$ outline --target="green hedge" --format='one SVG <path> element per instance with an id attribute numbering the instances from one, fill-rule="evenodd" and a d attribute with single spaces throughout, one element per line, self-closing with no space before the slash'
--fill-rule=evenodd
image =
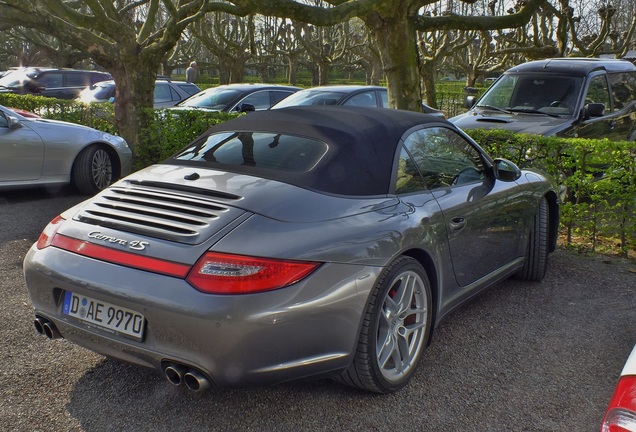
<path id="1" fill-rule="evenodd" d="M 506 157 L 522 167 L 534 167 L 542 169 L 557 179 L 561 188 L 561 223 L 565 244 L 619 254 L 624 257 L 636 255 L 636 142 L 615 142 L 607 140 L 569 139 L 520 134 L 498 130 L 472 130 L 467 132 L 494 157 Z"/>
<path id="2" fill-rule="evenodd" d="M 561 216 L 563 239 L 564 244 L 627 256 L 636 256 L 636 142 L 614 142 L 607 140 L 566 139 L 519 134 L 498 130 L 473 130 L 468 132 L 490 155 L 509 159 L 522 167 L 537 167 L 552 175 L 560 184 L 562 197 Z M 139 169 L 167 158 L 213 125 L 234 118 L 237 114 L 190 111 L 153 110 L 154 121 L 143 133 L 149 138 L 146 144 L 137 149 L 135 167 Z M 32 111 L 44 117 L 82 124 L 113 133 L 117 132 L 113 122 L 114 115 L 112 104 L 96 104 L 88 106 L 78 103 L 39 97 L 0 94 L 0 104 Z"/>

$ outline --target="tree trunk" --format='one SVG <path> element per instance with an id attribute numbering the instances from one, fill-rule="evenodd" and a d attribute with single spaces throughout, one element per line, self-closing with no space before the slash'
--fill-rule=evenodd
<path id="1" fill-rule="evenodd" d="M 426 61 L 421 64 L 420 69 L 420 73 L 426 97 L 426 104 L 434 108 L 438 108 L 437 101 L 436 88 L 435 83 L 436 63 L 432 61 Z"/>
<path id="2" fill-rule="evenodd" d="M 416 32 L 413 22 L 409 18 L 410 6 L 408 0 L 391 1 L 386 11 L 382 11 L 382 16 L 375 12 L 369 13 L 364 19 L 376 38 L 388 85 L 389 106 L 393 108 L 417 111 L 421 111 L 421 90 L 418 69 L 419 60 L 416 42 Z"/>
<path id="3" fill-rule="evenodd" d="M 319 86 L 323 86 L 328 84 L 328 74 L 329 64 L 328 60 L 323 62 L 318 63 L 318 84 Z"/>
<path id="4" fill-rule="evenodd" d="M 135 155 L 136 150 L 145 143 L 142 132 L 144 128 L 148 126 L 152 120 L 152 113 L 154 94 L 154 88 L 158 64 L 150 64 L 140 60 L 133 62 L 126 62 L 127 68 L 118 68 L 109 70 L 116 83 L 115 104 L 115 123 L 121 135 L 127 142 Z"/>
<path id="5" fill-rule="evenodd" d="M 229 83 L 242 83 L 244 79 L 245 68 L 244 67 L 245 63 L 239 59 L 227 65 L 229 66 Z"/>
<path id="6" fill-rule="evenodd" d="M 290 85 L 294 86 L 298 83 L 297 82 L 298 62 L 296 57 L 292 55 L 288 56 L 288 68 L 289 66 L 288 75 L 288 81 Z"/>

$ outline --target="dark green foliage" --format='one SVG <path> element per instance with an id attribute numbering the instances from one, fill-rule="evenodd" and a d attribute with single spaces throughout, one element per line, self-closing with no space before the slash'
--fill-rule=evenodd
<path id="1" fill-rule="evenodd" d="M 208 112 L 193 110 L 181 111 L 166 109 L 162 110 L 153 110 L 153 120 L 148 128 L 143 131 L 144 142 L 137 151 L 135 159 L 135 168 L 139 169 L 167 158 L 174 154 L 212 126 L 245 114 L 234 114 L 219 112 Z"/>
<path id="2" fill-rule="evenodd" d="M 604 250 L 615 252 L 625 257 L 636 250 L 636 143 L 585 139 L 567 139 L 520 134 L 499 130 L 470 130 L 469 134 L 493 157 L 503 157 L 511 160 L 520 166 L 538 168 L 550 174 L 558 181 L 562 191 L 561 225 L 568 245 L 573 243 L 596 250 L 602 246 Z"/>

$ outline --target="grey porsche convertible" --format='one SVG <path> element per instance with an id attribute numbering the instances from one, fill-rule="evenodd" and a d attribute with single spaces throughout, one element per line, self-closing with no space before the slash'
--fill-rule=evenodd
<path id="1" fill-rule="evenodd" d="M 521 170 L 509 160 L 493 159 L 459 129 L 443 119 L 419 113 L 373 108 L 339 107 L 294 107 L 277 110 L 257 112 L 217 125 L 169 159 L 128 176 L 93 197 L 53 219 L 27 254 L 24 264 L 26 283 L 35 311 L 34 329 L 52 339 L 61 337 L 106 356 L 158 370 L 172 383 L 200 392 L 211 386 L 224 387 L 272 384 L 307 378 L 332 377 L 338 382 L 381 394 L 396 391 L 409 383 L 436 326 L 453 309 L 487 287 L 511 277 L 540 282 L 546 271 L 549 253 L 556 248 L 559 205 L 554 183 L 538 170 Z"/>

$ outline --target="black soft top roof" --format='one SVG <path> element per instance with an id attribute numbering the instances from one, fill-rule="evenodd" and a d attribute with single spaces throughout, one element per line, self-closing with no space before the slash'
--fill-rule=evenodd
<path id="1" fill-rule="evenodd" d="M 192 144 L 203 141 L 210 135 L 221 132 L 234 131 L 238 132 L 253 131 L 302 136 L 325 142 L 329 148 L 326 154 L 314 168 L 307 172 L 297 173 L 284 172 L 243 165 L 226 165 L 211 161 L 197 162 L 170 159 L 165 163 L 201 166 L 268 178 L 323 192 L 342 195 L 386 195 L 389 191 L 394 159 L 400 139 L 407 130 L 419 125 L 442 122 L 452 128 L 451 124 L 441 119 L 420 113 L 390 109 L 337 106 L 302 106 L 265 111 L 254 112 L 212 127 Z"/>

